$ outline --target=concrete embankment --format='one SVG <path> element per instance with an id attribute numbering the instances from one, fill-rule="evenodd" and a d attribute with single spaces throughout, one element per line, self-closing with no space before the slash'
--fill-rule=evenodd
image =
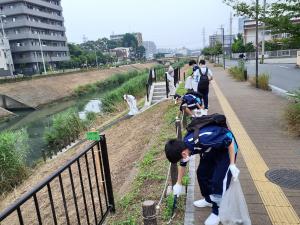
<path id="1" fill-rule="evenodd" d="M 4 119 L 8 117 L 14 116 L 15 115 L 11 112 L 5 109 L 0 107 L 0 119 Z"/>

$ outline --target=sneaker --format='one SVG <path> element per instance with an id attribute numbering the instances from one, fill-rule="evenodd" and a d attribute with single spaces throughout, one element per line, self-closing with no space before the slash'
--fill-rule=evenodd
<path id="1" fill-rule="evenodd" d="M 204 115 L 208 115 L 208 110 L 206 109 L 201 109 L 201 114 Z"/>
<path id="2" fill-rule="evenodd" d="M 204 224 L 207 225 L 219 225 L 220 221 L 220 220 L 219 216 L 218 216 L 213 213 L 211 213 L 209 217 L 206 219 Z"/>
<path id="3" fill-rule="evenodd" d="M 196 207 L 202 208 L 205 207 L 212 207 L 212 203 L 207 202 L 205 199 L 201 199 L 197 201 L 194 201 L 193 205 Z"/>

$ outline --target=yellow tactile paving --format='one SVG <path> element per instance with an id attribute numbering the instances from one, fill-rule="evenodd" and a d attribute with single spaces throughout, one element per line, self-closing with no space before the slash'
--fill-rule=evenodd
<path id="1" fill-rule="evenodd" d="M 215 91 L 216 95 L 225 114 L 227 118 L 229 124 L 231 128 L 234 132 L 239 144 L 240 150 L 252 178 L 268 214 L 273 225 L 300 225 L 300 219 L 287 198 L 280 187 L 270 182 L 265 176 L 265 174 L 269 169 L 249 136 L 233 110 L 230 105 L 226 98 L 215 81 L 213 81 L 212 85 Z"/>

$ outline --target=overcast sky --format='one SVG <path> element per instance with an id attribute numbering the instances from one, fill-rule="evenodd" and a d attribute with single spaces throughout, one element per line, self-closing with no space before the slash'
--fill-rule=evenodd
<path id="1" fill-rule="evenodd" d="M 94 40 L 104 37 L 109 37 L 112 33 L 117 34 L 129 32 L 141 32 L 143 35 L 143 40 L 150 41 L 154 41 L 159 48 L 173 48 L 180 47 L 197 48 L 202 47 L 203 43 L 202 31 L 204 26 L 206 33 L 206 43 L 208 43 L 208 35 L 221 31 L 218 29 L 222 23 L 225 27 L 225 32 L 229 34 L 229 20 L 231 8 L 227 6 L 220 0 L 62 0 L 63 12 L 65 19 L 65 24 L 67 31 L 67 37 L 69 42 L 82 43 L 84 34 L 90 40 Z M 233 19 L 233 31 L 237 33 L 237 18 Z"/>

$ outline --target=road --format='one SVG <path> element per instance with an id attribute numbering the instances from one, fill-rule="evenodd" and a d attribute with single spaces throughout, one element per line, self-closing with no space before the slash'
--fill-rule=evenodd
<path id="1" fill-rule="evenodd" d="M 259 64 L 259 73 L 266 73 L 270 75 L 270 84 L 280 88 L 287 91 L 292 91 L 300 88 L 300 69 L 296 68 L 294 64 Z M 250 61 L 246 63 L 246 65 L 247 69 L 250 76 L 254 76 L 255 74 L 255 61 Z M 226 65 L 230 67 L 239 64 L 235 61 L 226 60 Z"/>

